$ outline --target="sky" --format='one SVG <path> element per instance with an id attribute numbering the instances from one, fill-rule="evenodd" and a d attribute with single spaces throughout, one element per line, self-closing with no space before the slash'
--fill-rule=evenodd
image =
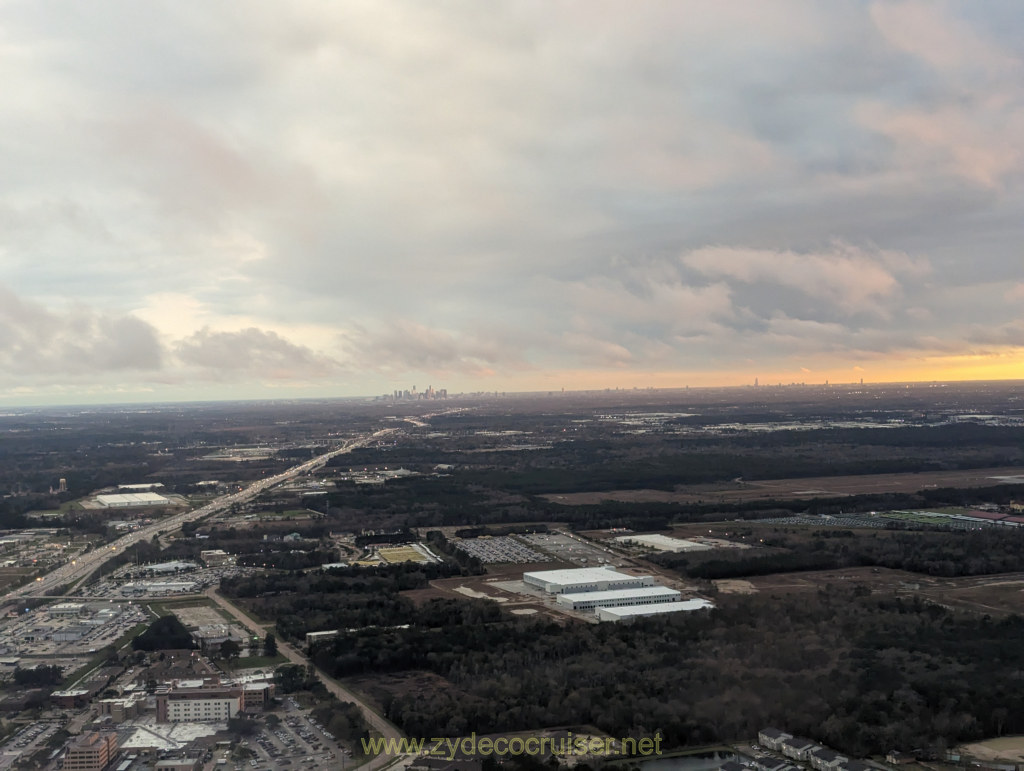
<path id="1" fill-rule="evenodd" d="M 1024 5 L 1017 0 L 984 2 L 608 0 L 239 2 L 0 0 L 0 405 L 372 395 L 430 385 L 456 392 L 837 382 L 1024 378 Z"/>

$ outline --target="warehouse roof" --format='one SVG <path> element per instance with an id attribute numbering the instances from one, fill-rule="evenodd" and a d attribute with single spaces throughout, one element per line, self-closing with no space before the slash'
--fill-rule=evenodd
<path id="1" fill-rule="evenodd" d="M 706 600 L 700 599 L 695 599 L 678 602 L 669 602 L 645 605 L 613 607 L 600 609 L 601 613 L 624 618 L 674 612 L 699 610 L 705 608 L 714 608 L 713 604 Z"/>
<path id="2" fill-rule="evenodd" d="M 165 504 L 170 502 L 165 496 L 150 492 L 142 493 L 113 494 L 109 495 L 97 495 L 96 500 L 100 503 L 107 506 L 114 505 L 142 505 Z"/>
<path id="3" fill-rule="evenodd" d="M 524 578 L 529 577 L 543 582 L 563 584 L 590 583 L 604 581 L 642 578 L 619 572 L 609 567 L 565 569 L 531 572 L 524 573 Z"/>
<path id="4" fill-rule="evenodd" d="M 660 586 L 652 586 L 648 587 L 640 587 L 612 590 L 577 593 L 565 593 L 559 596 L 568 602 L 583 601 L 606 601 L 630 598 L 641 599 L 645 598 L 679 596 L 680 592 L 671 588 Z"/>

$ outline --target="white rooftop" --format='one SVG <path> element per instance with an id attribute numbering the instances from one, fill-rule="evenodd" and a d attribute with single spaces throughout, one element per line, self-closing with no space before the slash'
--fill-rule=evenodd
<path id="1" fill-rule="evenodd" d="M 153 722 L 134 721 L 126 727 L 135 729 L 133 733 L 119 745 L 119 749 L 127 749 L 155 747 L 159 749 L 170 750 L 180 749 L 201 738 L 215 734 L 219 730 L 226 730 L 226 723 L 221 722 L 199 723 L 185 723 L 157 724 Z"/>
<path id="2" fill-rule="evenodd" d="M 591 567 L 593 568 L 562 569 L 524 573 L 524 578 L 528 576 L 536 580 L 552 583 L 564 584 L 589 583 L 614 580 L 642 578 L 619 572 L 609 567 Z"/>
<path id="3" fill-rule="evenodd" d="M 136 493 L 97 495 L 96 500 L 100 503 L 106 506 L 115 505 L 144 505 L 165 504 L 170 502 L 165 496 L 150 492 L 144 492 L 142 493 Z"/>
<path id="4" fill-rule="evenodd" d="M 670 602 L 647 605 L 613 607 L 600 609 L 602 615 L 611 615 L 623 618 L 677 612 L 692 611 L 714 607 L 713 603 L 703 599 L 693 599 L 679 602 Z"/>
<path id="5" fill-rule="evenodd" d="M 641 599 L 661 597 L 665 598 L 679 596 L 680 592 L 671 588 L 660 586 L 649 586 L 623 589 L 574 593 L 565 593 L 559 596 L 568 602 L 583 601 L 612 601 L 621 599 L 634 598 Z"/>
<path id="6" fill-rule="evenodd" d="M 683 551 L 704 551 L 709 550 L 713 547 L 698 542 L 674 538 L 660 534 L 632 534 L 614 538 L 615 542 L 626 543 L 636 543 L 646 545 L 662 551 L 678 552 Z"/>

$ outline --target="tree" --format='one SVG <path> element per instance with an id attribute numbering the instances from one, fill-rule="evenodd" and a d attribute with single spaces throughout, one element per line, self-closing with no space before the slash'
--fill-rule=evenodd
<path id="1" fill-rule="evenodd" d="M 236 735 L 247 736 L 255 734 L 259 729 L 259 723 L 252 719 L 241 716 L 236 716 L 228 719 L 227 724 L 228 731 Z"/>
<path id="2" fill-rule="evenodd" d="M 287 664 L 277 668 L 274 675 L 275 683 L 280 691 L 284 693 L 289 693 L 303 689 L 309 679 L 309 674 L 306 667 L 299 664 Z"/>
<path id="3" fill-rule="evenodd" d="M 278 655 L 278 649 L 276 639 L 273 633 L 268 632 L 263 642 L 264 655 L 268 657 L 274 657 Z"/>
<path id="4" fill-rule="evenodd" d="M 194 647 L 192 636 L 174 615 L 166 615 L 153 622 L 147 630 L 133 639 L 132 645 L 135 650 L 156 651 L 154 650 L 186 649 Z"/>
<path id="5" fill-rule="evenodd" d="M 227 660 L 238 658 L 241 652 L 241 646 L 234 639 L 228 639 L 223 642 L 220 647 L 220 655 L 222 659 Z"/>

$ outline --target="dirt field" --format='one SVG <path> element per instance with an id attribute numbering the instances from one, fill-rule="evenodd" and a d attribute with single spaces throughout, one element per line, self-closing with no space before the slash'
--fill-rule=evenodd
<path id="1" fill-rule="evenodd" d="M 958 748 L 961 753 L 980 760 L 993 761 L 1003 760 L 1017 763 L 1024 762 L 1024 736 L 1003 737 L 966 745 Z"/>
<path id="2" fill-rule="evenodd" d="M 575 567 L 567 563 L 543 563 L 537 564 L 491 566 L 486 576 L 456 577 L 432 581 L 428 588 L 404 591 L 402 595 L 408 597 L 418 604 L 437 598 L 458 599 L 486 598 L 494 600 L 515 615 L 530 616 L 542 614 L 551 618 L 564 619 L 556 610 L 546 607 L 542 599 L 505 590 L 500 585 L 520 580 L 523 572 Z"/>
<path id="3" fill-rule="evenodd" d="M 173 608 L 173 612 L 185 627 L 196 628 L 209 625 L 227 624 L 228 620 L 213 606 L 204 604 L 178 607 Z"/>
<path id="4" fill-rule="evenodd" d="M 712 584 L 717 588 L 720 593 L 727 594 L 749 594 L 756 593 L 758 590 L 752 585 L 750 581 L 733 579 L 712 580 Z"/>
<path id="5" fill-rule="evenodd" d="M 911 473 L 844 476 L 751 481 L 735 481 L 705 485 L 679 486 L 673 491 L 643 489 L 579 493 L 549 494 L 542 496 L 553 502 L 566 505 L 586 505 L 609 501 L 632 503 L 734 503 L 764 499 L 808 499 L 878 493 L 912 493 L 924 489 L 940 487 L 964 488 L 992 486 L 1007 483 L 1000 477 L 1024 478 L 1024 470 L 1018 467 L 1000 467 L 983 469 Z"/>

